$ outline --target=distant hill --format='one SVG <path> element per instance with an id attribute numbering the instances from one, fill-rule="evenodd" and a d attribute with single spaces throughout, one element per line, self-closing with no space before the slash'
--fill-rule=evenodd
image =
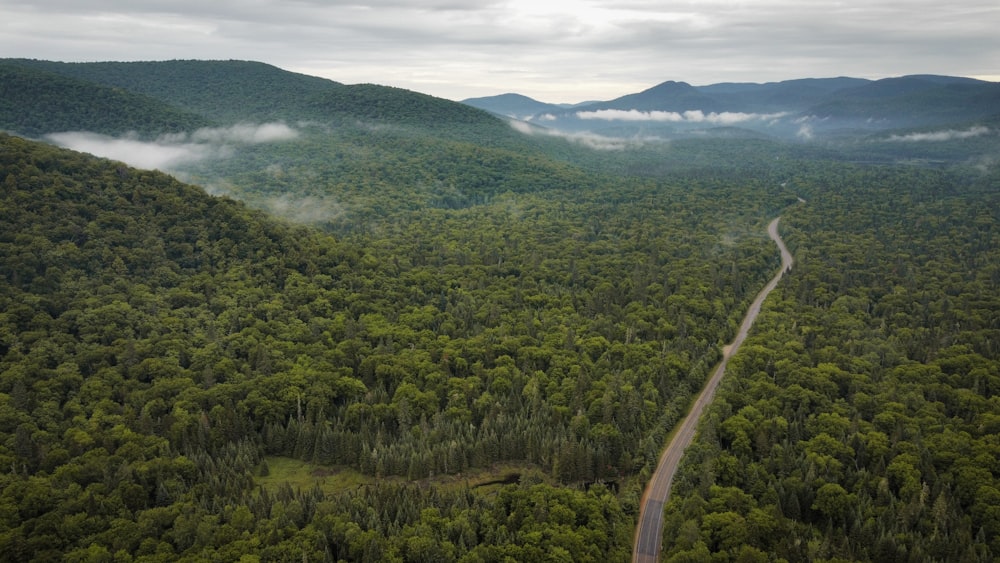
<path id="1" fill-rule="evenodd" d="M 961 78 L 929 76 L 908 76 L 881 80 L 840 92 L 838 96 L 831 98 L 808 109 L 809 113 L 826 118 L 885 119 L 897 126 L 914 126 L 986 118 L 1000 114 L 1000 84 Z"/>
<path id="2" fill-rule="evenodd" d="M 611 109 L 649 111 L 670 111 L 681 112 L 696 109 L 704 111 L 718 111 L 722 109 L 721 105 L 716 99 L 701 92 L 696 88 L 685 82 L 667 81 L 641 92 L 620 97 L 607 102 L 596 103 L 588 105 L 586 109 Z"/>
<path id="3" fill-rule="evenodd" d="M 864 79 L 839 77 L 841 78 L 813 78 L 790 80 L 780 82 L 760 84 L 752 83 L 723 83 L 706 86 L 696 87 L 698 91 L 719 101 L 727 111 L 780 111 L 803 110 L 832 96 L 843 90 L 861 86 L 870 82 Z"/>
<path id="4" fill-rule="evenodd" d="M 544 117 L 537 115 L 527 119 L 546 127 L 571 131 L 586 131 L 617 136 L 641 135 L 653 131 L 670 134 L 707 130 L 715 126 L 736 127 L 785 138 L 845 131 L 866 132 L 957 123 L 987 119 L 1000 115 L 1000 84 L 966 78 L 930 75 L 914 75 L 874 81 L 849 77 L 800 79 L 771 83 L 722 83 L 696 87 L 684 82 L 668 81 L 643 91 L 611 100 L 556 110 L 546 109 Z M 634 113 L 617 115 L 613 112 L 582 114 L 601 110 L 617 110 Z"/>
<path id="5" fill-rule="evenodd" d="M 512 93 L 508 93 L 495 96 L 465 99 L 462 103 L 501 115 L 519 119 L 525 119 L 532 116 L 548 112 L 561 111 L 566 108 L 561 105 L 544 103 L 523 95 Z"/>
<path id="6" fill-rule="evenodd" d="M 133 132 L 152 135 L 190 130 L 210 125 L 212 121 L 205 116 L 179 109 L 162 101 L 143 94 L 53 73 L 38 68 L 0 62 L 0 128 L 28 136 L 36 136 L 59 131 L 88 131 L 112 135 Z"/>

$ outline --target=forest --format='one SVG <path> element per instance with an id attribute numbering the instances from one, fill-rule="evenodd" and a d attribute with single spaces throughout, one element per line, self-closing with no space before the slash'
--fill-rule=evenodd
<path id="1" fill-rule="evenodd" d="M 113 93 L 131 100 L 139 136 L 153 134 L 169 116 L 182 129 L 231 125 L 233 107 L 184 86 L 186 76 L 215 75 L 219 91 L 237 96 L 243 79 L 301 95 L 287 107 L 262 95 L 256 120 L 324 118 L 295 124 L 296 138 L 231 147 L 225 158 L 205 159 L 165 175 L 0 132 L 0 561 L 628 561 L 643 487 L 671 431 L 703 384 L 754 295 L 781 263 L 764 227 L 777 215 L 795 260 L 735 358 L 675 482 L 664 525 L 664 561 L 991 561 L 1000 556 L 1000 190 L 1000 170 L 982 157 L 995 149 L 996 135 L 904 151 L 892 142 L 796 145 L 758 138 L 708 138 L 598 150 L 570 139 L 521 134 L 485 112 L 402 90 L 291 77 L 261 65 L 169 63 L 166 75 L 123 64 L 66 67 L 37 61 L 0 69 L 45 84 L 69 83 L 84 106 Z M 69 111 L 23 118 L 41 133 L 61 129 Z"/>
<path id="2" fill-rule="evenodd" d="M 686 458 L 667 515 L 664 540 L 666 561 L 690 561 L 712 553 L 714 560 L 943 561 L 991 561 L 1000 549 L 1000 370 L 997 362 L 1000 322 L 1000 239 L 996 177 L 972 179 L 918 170 L 845 169 L 840 177 L 805 175 L 798 181 L 813 186 L 809 203 L 787 216 L 787 237 L 798 262 L 730 368 L 708 416 L 702 422 L 699 441 Z"/>

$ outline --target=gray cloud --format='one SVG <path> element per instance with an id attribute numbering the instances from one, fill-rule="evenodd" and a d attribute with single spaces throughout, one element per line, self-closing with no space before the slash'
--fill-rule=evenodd
<path id="1" fill-rule="evenodd" d="M 766 81 L 813 76 L 851 76 L 877 78 L 915 72 L 1000 78 L 1000 41 L 994 27 L 1000 19 L 1000 5 L 994 0 L 966 0 L 956 3 L 922 0 L 860 0 L 803 2 L 784 0 L 706 0 L 695 3 L 665 3 L 661 1 L 475 0 L 379 0 L 364 2 L 302 0 L 287 3 L 276 0 L 239 1 L 7 0 L 0 5 L 0 53 L 11 56 L 66 60 L 252 59 L 349 83 L 372 82 L 398 86 L 453 99 L 515 91 L 546 101 L 608 100 L 673 78 L 699 84 L 727 81 Z"/>

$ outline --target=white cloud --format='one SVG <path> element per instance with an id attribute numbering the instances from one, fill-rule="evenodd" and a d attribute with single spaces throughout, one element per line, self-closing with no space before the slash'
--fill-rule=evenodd
<path id="1" fill-rule="evenodd" d="M 177 166 L 198 161 L 210 156 L 218 151 L 206 146 L 189 143 L 146 142 L 133 137 L 117 138 L 86 132 L 62 132 L 49 134 L 46 137 L 57 145 L 97 156 L 121 161 L 138 168 L 168 170 Z"/>
<path id="2" fill-rule="evenodd" d="M 516 121 L 510 121 L 511 127 L 524 134 L 531 135 L 541 135 L 560 138 L 597 150 L 623 150 L 629 147 L 636 147 L 651 142 L 666 142 L 660 137 L 634 137 L 628 138 L 610 137 L 589 132 L 568 132 L 532 126 L 527 123 Z"/>
<path id="3" fill-rule="evenodd" d="M 965 139 L 981 136 L 991 133 L 990 128 L 983 126 L 974 126 L 966 130 L 945 130 L 933 132 L 912 133 L 903 135 L 893 135 L 888 138 L 889 141 L 898 142 L 940 142 Z"/>
<path id="4" fill-rule="evenodd" d="M 285 124 L 280 123 L 269 123 L 258 125 L 240 124 L 225 128 L 205 128 L 195 131 L 191 136 L 191 140 L 196 142 L 235 143 L 255 144 L 289 140 L 298 137 L 298 132 Z"/>
<path id="5" fill-rule="evenodd" d="M 282 123 L 268 123 L 259 125 L 243 124 L 225 128 L 204 128 L 191 133 L 166 134 L 153 141 L 143 141 L 132 135 L 117 138 L 89 132 L 63 132 L 48 134 L 46 138 L 58 145 L 97 156 L 121 161 L 138 168 L 172 171 L 181 166 L 209 158 L 225 158 L 232 153 L 231 144 L 255 144 L 288 140 L 298 137 L 298 131 Z"/>
<path id="6" fill-rule="evenodd" d="M 683 112 L 627 110 L 606 109 L 593 111 L 582 111 L 575 113 L 578 118 L 588 120 L 626 121 L 644 121 L 686 123 L 704 123 L 728 125 L 750 121 L 771 120 L 778 119 L 789 114 L 785 112 L 765 114 L 734 112 L 712 112 L 707 114 L 700 110 L 691 110 Z"/>
<path id="7" fill-rule="evenodd" d="M 269 213 L 300 223 L 315 223 L 334 220 L 344 215 L 344 208 L 340 203 L 331 197 L 319 197 L 315 196 L 297 197 L 285 194 L 272 198 L 263 199 L 260 203 Z"/>

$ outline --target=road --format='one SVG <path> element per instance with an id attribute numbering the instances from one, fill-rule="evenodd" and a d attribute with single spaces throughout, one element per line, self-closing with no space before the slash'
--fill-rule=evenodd
<path id="1" fill-rule="evenodd" d="M 659 561 L 662 537 L 663 507 L 669 497 L 672 481 L 684 451 L 692 441 L 702 412 L 711 402 L 724 373 L 729 358 L 737 352 L 758 315 L 764 300 L 777 285 L 784 273 L 790 269 L 794 261 L 778 232 L 779 216 L 770 223 L 767 230 L 768 234 L 778 247 L 781 254 L 781 268 L 758 294 L 750 306 L 733 341 L 723 348 L 723 357 L 719 363 L 685 419 L 681 422 L 668 446 L 664 451 L 644 493 L 640 508 L 640 514 L 635 536 L 632 563 L 651 563 Z"/>

